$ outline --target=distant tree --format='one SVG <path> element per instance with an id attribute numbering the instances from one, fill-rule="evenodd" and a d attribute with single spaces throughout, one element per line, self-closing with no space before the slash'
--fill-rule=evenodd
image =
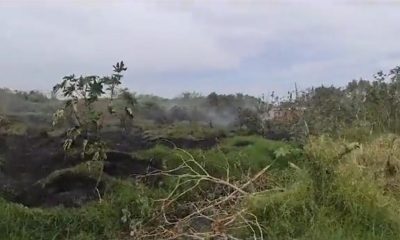
<path id="1" fill-rule="evenodd" d="M 209 105 L 209 106 L 213 107 L 217 107 L 219 102 L 218 95 L 214 92 L 210 93 L 207 97 L 207 101 Z"/>
<path id="2" fill-rule="evenodd" d="M 197 92 L 184 92 L 181 94 L 181 98 L 185 100 L 193 99 L 198 98 L 202 97 L 201 96 L 201 94 Z"/>

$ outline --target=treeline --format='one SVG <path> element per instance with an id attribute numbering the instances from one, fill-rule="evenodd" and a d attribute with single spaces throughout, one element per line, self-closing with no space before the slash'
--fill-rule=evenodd
<path id="1" fill-rule="evenodd" d="M 54 105 L 58 104 L 58 101 L 55 99 L 51 99 L 42 93 L 38 91 L 31 91 L 27 92 L 23 91 L 15 91 L 5 88 L 0 88 L 0 111 L 8 113 L 34 112 L 41 112 L 46 113 L 50 112 L 54 110 Z"/>
<path id="2" fill-rule="evenodd" d="M 310 89 L 301 93 L 292 101 L 288 101 L 284 104 L 295 107 L 302 107 L 305 109 L 304 114 L 301 120 L 305 122 L 311 134 L 317 134 L 326 133 L 336 135 L 346 134 L 361 135 L 368 135 L 385 132 L 400 133 L 400 67 L 396 67 L 387 73 L 379 72 L 375 75 L 373 80 L 367 80 L 363 79 L 350 81 L 345 87 L 323 86 Z"/>
<path id="3" fill-rule="evenodd" d="M 152 122 L 156 124 L 170 124 L 183 121 L 200 123 L 215 126 L 246 128 L 250 131 L 262 134 L 271 129 L 279 129 L 294 134 L 311 134 L 315 135 L 324 134 L 341 135 L 345 134 L 362 135 L 384 132 L 400 133 L 400 67 L 392 68 L 388 73 L 378 72 L 372 80 L 359 79 L 351 81 L 344 87 L 322 86 L 301 91 L 295 90 L 282 97 L 278 97 L 273 93 L 269 96 L 257 97 L 241 94 L 218 94 L 214 92 L 206 96 L 196 93 L 186 92 L 177 97 L 170 99 L 149 95 L 134 95 L 136 104 L 134 110 L 136 118 Z M 6 89 L 0 89 L 0 112 L 7 113 L 31 113 L 52 114 L 59 105 L 60 101 L 46 96 L 39 92 L 34 91 L 28 92 L 17 92 Z M 293 116 L 285 121 L 277 121 L 271 114 L 272 109 L 277 109 L 279 114 Z"/>
<path id="4" fill-rule="evenodd" d="M 150 121 L 156 124 L 170 124 L 178 122 L 194 122 L 213 126 L 228 127 L 238 125 L 238 118 L 240 109 L 255 109 L 255 104 L 258 100 L 253 96 L 241 94 L 228 94 L 228 95 L 212 93 L 207 96 L 203 96 L 197 93 L 192 93 L 186 92 L 174 98 L 169 99 L 151 95 L 132 95 L 135 99 L 134 115 L 136 119 Z M 58 108 L 61 104 L 62 100 L 45 96 L 45 95 L 37 91 L 24 92 L 22 91 L 14 91 L 7 89 L 0 89 L 0 114 L 13 115 L 38 115 L 47 116 L 51 122 L 51 116 Z M 98 107 L 109 104 L 101 99 L 96 103 Z M 116 100 L 116 104 L 118 104 L 118 98 L 124 97 L 120 94 Z"/>

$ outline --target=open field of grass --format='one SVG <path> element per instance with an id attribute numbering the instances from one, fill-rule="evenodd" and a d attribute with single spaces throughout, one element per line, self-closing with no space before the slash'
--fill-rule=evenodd
<path id="1" fill-rule="evenodd" d="M 179 167 L 183 161 L 196 168 L 190 160 L 195 160 L 211 176 L 237 185 L 246 176 L 253 176 L 266 166 L 270 166 L 261 178 L 243 189 L 247 192 L 233 209 L 243 211 L 242 216 L 253 223 L 240 229 L 226 227 L 226 233 L 241 239 L 251 238 L 255 235 L 267 239 L 400 239 L 400 218 L 398 207 L 400 203 L 400 180 L 396 174 L 400 167 L 399 157 L 400 139 L 393 135 L 385 135 L 371 141 L 356 144 L 324 137 L 311 138 L 308 144 L 302 149 L 288 143 L 266 140 L 256 136 L 240 136 L 223 139 L 218 145 L 208 150 L 171 148 L 163 145 L 157 145 L 151 148 L 132 153 L 132 155 L 141 159 L 161 159 L 166 171 Z M 176 186 L 178 180 L 176 176 L 164 176 L 156 187 L 140 180 L 128 177 L 114 177 L 99 173 L 100 167 L 94 164 L 82 163 L 72 167 L 68 171 L 93 177 L 100 176 L 106 187 L 100 198 L 92 201 L 79 208 L 52 207 L 52 208 L 28 207 L 2 199 L 0 215 L 0 239 L 137 239 L 146 238 L 146 234 L 157 228 L 162 220 L 156 218 L 162 204 L 159 200 L 168 197 Z M 173 210 L 178 211 L 178 205 L 198 201 L 201 196 L 207 201 L 205 192 L 224 195 L 216 191 L 220 184 L 206 180 L 176 200 L 176 205 Z M 186 183 L 185 187 L 180 188 L 174 194 L 185 192 L 193 183 Z M 51 182 L 51 176 L 44 180 Z M 187 171 L 182 169 L 181 176 Z M 210 196 L 210 201 L 217 196 Z M 240 223 L 244 220 L 234 219 Z M 229 211 L 229 206 L 224 207 Z"/>

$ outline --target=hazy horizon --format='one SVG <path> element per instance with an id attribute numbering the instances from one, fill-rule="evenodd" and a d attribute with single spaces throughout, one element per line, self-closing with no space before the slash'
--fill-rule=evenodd
<path id="1" fill-rule="evenodd" d="M 275 91 L 281 94 L 293 89 L 296 82 L 300 89 L 323 84 L 341 86 L 354 79 L 365 78 L 370 79 L 374 73 L 397 66 L 400 62 L 400 49 L 396 48 L 400 38 L 400 15 L 396 12 L 399 5 L 394 2 L 332 1 L 267 1 L 256 0 L 240 1 L 159 1 L 153 0 L 139 1 L 83 1 L 16 0 L 0 2 L 0 26 L 3 32 L 0 36 L 0 68 L 2 72 L 0 86 L 13 89 L 47 91 L 65 75 L 73 74 L 109 74 L 115 61 L 123 60 L 128 67 L 123 85 L 140 94 L 153 94 L 165 97 L 173 97 L 185 91 L 194 91 L 206 94 L 214 91 L 220 93 L 242 93 L 254 95 Z"/>

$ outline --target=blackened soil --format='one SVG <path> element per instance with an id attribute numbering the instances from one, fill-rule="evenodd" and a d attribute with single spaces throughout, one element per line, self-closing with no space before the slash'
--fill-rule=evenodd
<path id="1" fill-rule="evenodd" d="M 264 137 L 267 139 L 278 141 L 290 141 L 293 136 L 293 135 L 288 132 L 284 131 L 276 131 L 270 130 L 266 132 Z"/>
<path id="2" fill-rule="evenodd" d="M 124 177 L 129 177 L 142 176 L 147 174 L 152 173 L 162 168 L 162 160 L 155 160 L 151 159 L 149 160 L 133 158 L 131 155 L 123 152 L 112 151 L 107 153 L 107 159 L 104 163 L 104 172 L 111 176 Z"/>
<path id="3" fill-rule="evenodd" d="M 155 143 L 147 140 L 145 137 L 143 137 L 141 133 L 137 134 L 132 134 L 128 135 L 122 134 L 119 132 L 105 132 L 101 134 L 101 138 L 104 139 L 113 151 L 128 152 L 133 152 L 139 150 L 147 149 L 151 148 L 155 146 Z"/>
<path id="4" fill-rule="evenodd" d="M 53 207 L 57 206 L 72 207 L 79 207 L 87 202 L 98 199 L 103 194 L 105 186 L 103 182 L 97 183 L 97 180 L 87 176 L 71 173 L 67 173 L 59 176 L 47 185 L 41 186 L 38 184 L 33 185 L 25 189 L 13 199 L 11 200 L 29 207 Z"/>
<path id="5" fill-rule="evenodd" d="M 46 186 L 39 185 L 38 181 L 45 178 L 55 171 L 75 166 L 83 161 L 78 155 L 68 156 L 62 151 L 63 137 L 52 137 L 44 134 L 18 136 L 14 135 L 0 135 L 0 172 L 0 196 L 15 202 L 24 204 L 29 207 L 51 207 L 61 205 L 67 207 L 78 207 L 87 202 L 98 199 L 105 187 L 105 183 L 97 184 L 97 179 L 91 179 L 90 177 L 71 173 L 59 176 Z M 162 168 L 162 159 L 139 159 L 132 157 L 129 153 L 139 150 L 151 148 L 156 144 L 163 143 L 171 147 L 190 148 L 211 148 L 217 144 L 217 139 L 213 138 L 201 140 L 187 139 L 172 139 L 168 141 L 149 141 L 141 136 L 125 136 L 119 133 L 108 132 L 101 137 L 107 141 L 109 147 L 114 150 L 107 153 L 107 159 L 104 163 L 104 172 L 108 175 L 119 178 L 133 178 L 155 172 Z M 142 178 L 149 184 L 155 186 L 161 181 L 160 177 L 150 176 Z"/>
<path id="6" fill-rule="evenodd" d="M 4 175 L 12 179 L 17 180 L 19 185 L 25 186 L 31 184 L 48 175 L 55 170 L 70 167 L 75 165 L 81 161 L 79 158 L 69 158 L 61 151 L 63 142 L 62 138 L 45 138 L 37 136 L 34 137 L 30 136 L 0 136 L 5 143 L 4 162 L 2 165 L 2 171 Z"/>
<path id="7" fill-rule="evenodd" d="M 0 168 L 0 196 L 15 202 L 21 203 L 29 207 L 49 207 L 61 205 L 68 207 L 76 207 L 80 206 L 84 203 L 98 198 L 104 188 L 103 183 L 96 187 L 97 180 L 92 179 L 86 176 L 78 175 L 64 175 L 60 176 L 47 186 L 41 186 L 37 182 L 57 170 L 64 169 L 75 166 L 83 161 L 78 155 L 74 156 L 68 156 L 62 151 L 63 137 L 50 137 L 43 135 L 31 136 L 27 135 L 23 136 L 16 136 L 0 136 L 0 154 L 2 157 Z M 145 174 L 150 170 L 153 171 L 156 166 L 153 162 L 146 160 L 135 159 L 126 153 L 115 151 L 107 154 L 108 158 L 105 162 L 104 171 L 111 176 L 120 177 L 128 177 Z M 130 149 L 128 150 L 152 147 L 141 142 L 123 141 L 114 137 L 109 139 L 114 142 L 109 145 L 117 149 Z M 118 142 L 124 143 L 118 146 Z"/>
<path id="8" fill-rule="evenodd" d="M 148 149 L 155 146 L 157 144 L 162 144 L 169 147 L 175 147 L 189 149 L 193 149 L 197 148 L 202 149 L 210 149 L 218 144 L 218 137 L 210 137 L 202 139 L 184 138 L 161 138 L 149 139 L 141 133 L 134 135 L 124 135 L 120 133 L 116 132 L 107 132 L 102 134 L 102 139 L 106 139 L 110 146 L 111 145 L 113 150 L 124 152 L 132 152 L 137 150 Z"/>

